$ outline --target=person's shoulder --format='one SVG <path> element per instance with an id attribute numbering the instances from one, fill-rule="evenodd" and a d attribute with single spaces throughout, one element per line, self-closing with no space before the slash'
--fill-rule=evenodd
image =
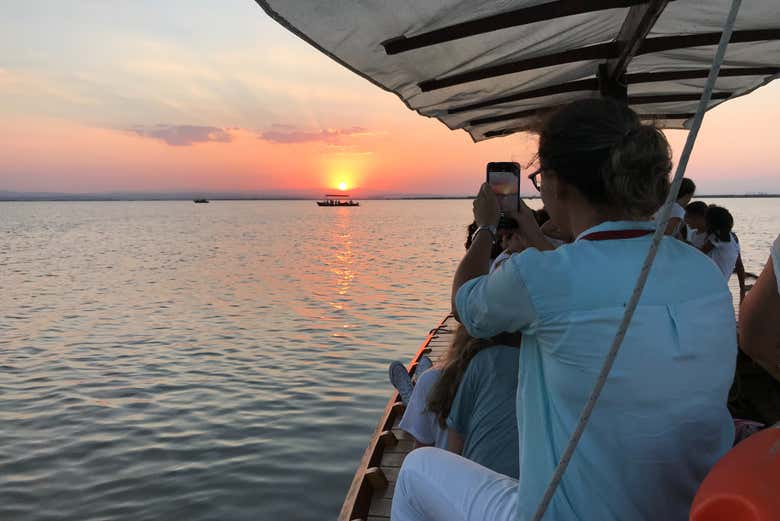
<path id="1" fill-rule="evenodd" d="M 540 292 L 554 292 L 555 287 L 565 287 L 572 272 L 572 255 L 566 253 L 567 248 L 573 245 L 562 245 L 554 250 L 541 251 L 535 248 L 529 248 L 519 253 L 514 254 L 502 264 L 502 268 L 510 269 L 526 288 L 532 297 Z"/>
<path id="2" fill-rule="evenodd" d="M 519 253 L 512 254 L 509 260 L 514 266 L 522 271 L 529 269 L 537 270 L 540 269 L 556 269 L 562 260 L 566 257 L 565 252 L 567 248 L 573 246 L 571 242 L 570 244 L 564 244 L 552 250 L 541 250 L 534 248 L 528 248 Z"/>
<path id="3" fill-rule="evenodd" d="M 683 276 L 690 280 L 695 280 L 706 286 L 715 284 L 719 287 L 722 286 L 727 289 L 725 285 L 721 284 L 723 278 L 720 270 L 713 261 L 712 257 L 693 246 L 671 237 L 663 237 L 662 242 L 662 248 L 658 250 L 662 258 L 656 260 L 657 263 L 662 262 L 678 276 Z"/>
<path id="4" fill-rule="evenodd" d="M 502 367 L 506 366 L 507 362 L 512 362 L 519 357 L 519 348 L 505 345 L 494 345 L 481 350 L 471 360 L 467 369 L 473 371 L 481 371 L 483 369 L 495 367 Z"/>

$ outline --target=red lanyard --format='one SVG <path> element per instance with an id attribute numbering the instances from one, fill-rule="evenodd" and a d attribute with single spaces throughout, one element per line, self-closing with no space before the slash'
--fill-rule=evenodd
<path id="1" fill-rule="evenodd" d="M 595 241 L 624 239 L 635 238 L 652 234 L 654 230 L 638 229 L 627 229 L 623 230 L 613 230 L 593 232 L 579 238 L 582 240 L 588 240 Z"/>

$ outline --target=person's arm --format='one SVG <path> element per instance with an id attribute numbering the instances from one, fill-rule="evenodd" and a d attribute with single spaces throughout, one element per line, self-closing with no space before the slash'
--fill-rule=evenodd
<path id="1" fill-rule="evenodd" d="M 682 221 L 679 217 L 671 217 L 667 223 L 666 228 L 664 232 L 665 235 L 674 235 L 678 229 Z"/>
<path id="2" fill-rule="evenodd" d="M 453 281 L 451 301 L 453 315 L 459 321 L 456 299 L 458 291 L 465 283 L 472 279 L 488 273 L 490 268 L 490 255 L 495 237 L 488 230 L 477 233 L 474 237 L 471 245 L 456 270 Z M 489 185 L 485 182 L 481 187 L 477 197 L 473 202 L 474 215 L 477 226 L 497 226 L 500 218 L 500 212 L 497 199 Z"/>
<path id="3" fill-rule="evenodd" d="M 709 241 L 707 241 L 704 245 L 699 248 L 702 252 L 706 254 L 707 253 L 713 250 L 716 247 Z"/>
<path id="4" fill-rule="evenodd" d="M 464 445 L 464 437 L 453 429 L 449 427 L 447 431 L 448 437 L 447 446 L 447 450 L 456 454 L 461 455 L 463 451 Z"/>
<path id="5" fill-rule="evenodd" d="M 780 321 L 780 297 L 777 280 L 771 257 L 751 290 L 746 296 L 740 307 L 739 326 L 740 348 L 756 362 L 763 366 L 774 378 L 780 381 Z"/>
<path id="6" fill-rule="evenodd" d="M 745 269 L 741 258 L 741 254 L 739 254 L 736 263 L 735 268 L 735 272 L 737 275 L 740 291 L 740 303 L 744 300 L 746 293 L 745 279 L 746 275 Z"/>
<path id="7" fill-rule="evenodd" d="M 518 331 L 536 320 L 536 313 L 522 274 L 528 268 L 521 267 L 525 263 L 534 263 L 537 259 L 528 256 L 533 253 L 540 255 L 538 251 L 526 251 L 519 255 L 513 255 L 498 269 L 489 275 L 489 256 L 492 243 L 489 231 L 478 233 L 455 273 L 452 289 L 452 307 L 454 316 L 474 338 L 489 338 L 503 331 L 512 332 Z M 474 205 L 475 219 L 478 225 L 490 225 L 498 222 L 499 213 L 497 200 L 488 184 L 483 184 Z M 522 210 L 517 219 L 523 229 L 525 217 Z M 532 224 L 539 236 L 543 238 L 535 219 Z M 529 236 L 530 241 L 535 240 L 533 236 Z"/>

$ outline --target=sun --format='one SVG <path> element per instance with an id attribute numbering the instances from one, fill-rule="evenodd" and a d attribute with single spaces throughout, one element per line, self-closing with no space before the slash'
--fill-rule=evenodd
<path id="1" fill-rule="evenodd" d="M 339 190 L 344 191 L 348 188 L 347 183 L 343 182 L 339 182 L 341 183 L 338 183 L 338 188 Z"/>

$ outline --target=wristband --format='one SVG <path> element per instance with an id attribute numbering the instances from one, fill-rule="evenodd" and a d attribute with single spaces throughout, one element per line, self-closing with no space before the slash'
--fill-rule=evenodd
<path id="1" fill-rule="evenodd" d="M 471 241 L 473 242 L 480 231 L 485 230 L 489 231 L 491 234 L 491 240 L 493 244 L 496 244 L 496 240 L 497 226 L 495 225 L 482 225 L 477 228 L 474 232 L 471 237 Z"/>

